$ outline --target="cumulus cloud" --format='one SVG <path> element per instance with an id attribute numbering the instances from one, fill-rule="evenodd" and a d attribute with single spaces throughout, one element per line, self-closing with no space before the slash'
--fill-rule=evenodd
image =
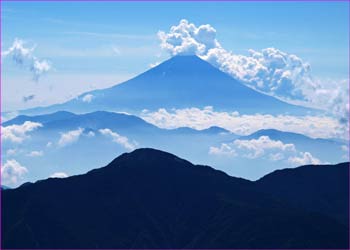
<path id="1" fill-rule="evenodd" d="M 237 156 L 236 150 L 232 148 L 229 144 L 223 143 L 219 146 L 221 147 L 215 147 L 213 146 L 209 148 L 209 154 L 214 155 L 234 156 Z"/>
<path id="2" fill-rule="evenodd" d="M 312 76 L 311 72 L 311 68 L 309 64 L 296 55 L 279 50 L 275 48 L 268 48 L 258 51 L 250 49 L 247 55 L 240 55 L 224 49 L 216 38 L 216 32 L 215 28 L 208 24 L 198 26 L 185 20 L 181 20 L 179 24 L 171 27 L 169 32 L 159 31 L 158 36 L 161 42 L 161 47 L 171 55 L 196 55 L 249 86 L 260 91 L 284 100 L 290 102 L 323 109 L 337 116 L 339 120 L 345 123 L 348 121 L 349 113 L 348 79 L 341 81 L 320 80 Z"/>
<path id="3" fill-rule="evenodd" d="M 33 53 L 35 49 L 34 47 L 30 48 L 25 47 L 25 43 L 23 40 L 19 39 L 15 39 L 11 47 L 4 51 L 2 53 L 3 56 L 12 58 L 12 61 L 17 65 L 28 68 L 33 74 L 33 79 L 37 81 L 42 75 L 46 73 L 51 69 L 51 65 L 49 61 L 40 59 L 33 55 Z"/>
<path id="4" fill-rule="evenodd" d="M 48 177 L 51 178 L 67 178 L 68 176 L 66 173 L 62 172 L 57 172 Z"/>
<path id="5" fill-rule="evenodd" d="M 24 175 L 28 173 L 28 172 L 27 168 L 23 166 L 15 160 L 13 159 L 9 160 L 7 160 L 5 164 L 1 167 L 1 173 L 2 183 L 6 185 L 14 185 L 16 184 L 23 179 Z"/>
<path id="6" fill-rule="evenodd" d="M 2 140 L 6 141 L 10 141 L 14 143 L 21 143 L 21 142 L 29 137 L 28 133 L 34 130 L 43 126 L 41 123 L 27 121 L 20 125 L 12 125 L 4 127 L 1 127 L 1 134 Z"/>
<path id="7" fill-rule="evenodd" d="M 236 139 L 233 143 L 236 148 L 249 152 L 245 155 L 245 157 L 250 158 L 256 158 L 260 157 L 264 155 L 266 151 L 273 151 L 275 150 L 280 151 L 284 151 L 295 152 L 296 150 L 294 144 L 285 144 L 281 141 L 277 140 L 272 140 L 267 136 L 262 136 L 257 139 L 247 140 L 242 140 Z M 276 158 L 275 154 L 274 156 L 271 156 L 271 160 Z"/>
<path id="8" fill-rule="evenodd" d="M 71 144 L 77 141 L 83 133 L 84 130 L 81 128 L 77 128 L 79 129 L 69 131 L 65 133 L 61 133 L 61 136 L 58 142 L 58 145 L 62 147 L 66 146 L 67 145 Z"/>
<path id="9" fill-rule="evenodd" d="M 122 146 L 126 149 L 128 150 L 132 150 L 136 148 L 136 143 L 134 143 L 130 142 L 128 138 L 124 136 L 119 135 L 118 133 L 114 132 L 111 130 L 107 128 L 103 129 L 100 129 L 99 132 L 103 135 L 108 136 L 112 138 L 113 142 L 115 142 Z"/>
<path id="10" fill-rule="evenodd" d="M 38 157 L 43 156 L 43 151 L 31 151 L 31 152 L 27 154 L 27 156 L 32 157 Z"/>
<path id="11" fill-rule="evenodd" d="M 82 99 L 83 102 L 89 103 L 93 100 L 94 96 L 91 94 L 87 94 L 83 96 Z"/>
<path id="12" fill-rule="evenodd" d="M 308 152 L 300 152 L 296 149 L 295 145 L 290 143 L 286 143 L 286 144 L 279 140 L 273 140 L 266 136 L 261 136 L 256 139 L 245 140 L 237 139 L 230 143 L 223 143 L 218 147 L 213 146 L 209 148 L 209 154 L 213 155 L 231 157 L 238 157 L 252 159 L 263 159 L 271 161 L 282 161 L 287 163 L 293 166 L 298 166 L 308 164 L 321 164 L 321 161 Z"/>
<path id="13" fill-rule="evenodd" d="M 148 122 L 162 128 L 168 128 L 189 127 L 197 129 L 205 129 L 214 126 L 219 126 L 239 135 L 247 135 L 261 129 L 267 129 L 274 128 L 282 131 L 293 132 L 307 135 L 314 138 L 348 138 L 349 128 L 340 123 L 337 119 L 325 116 L 309 116 L 273 115 L 264 115 L 260 114 L 250 115 L 242 115 L 237 112 L 221 112 L 215 111 L 213 107 L 209 106 L 202 109 L 196 108 L 175 109 L 171 110 L 161 109 L 157 111 L 153 112 L 145 110 L 141 113 L 141 117 Z"/>
<path id="14" fill-rule="evenodd" d="M 300 152 L 299 156 L 291 157 L 287 160 L 292 164 L 298 166 L 303 165 L 314 164 L 316 164 L 314 165 L 323 163 L 318 159 L 317 158 L 312 156 L 311 153 L 307 152 Z"/>
<path id="15" fill-rule="evenodd" d="M 88 137 L 94 137 L 95 135 L 95 133 L 93 131 L 89 131 L 86 135 Z"/>
<path id="16" fill-rule="evenodd" d="M 213 27 L 208 24 L 197 27 L 192 23 L 190 23 L 183 18 L 177 26 L 172 26 L 168 33 L 161 31 L 158 32 L 158 36 L 161 41 L 161 47 L 167 51 L 172 55 L 191 55 L 195 54 L 200 55 L 204 55 L 212 48 L 219 47 L 220 45 L 216 39 L 216 31 Z"/>

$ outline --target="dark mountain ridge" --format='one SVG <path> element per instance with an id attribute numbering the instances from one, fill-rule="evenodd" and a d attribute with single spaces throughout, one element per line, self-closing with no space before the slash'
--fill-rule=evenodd
<path id="1" fill-rule="evenodd" d="M 231 176 L 207 166 L 195 165 L 172 154 L 152 149 L 139 149 L 129 153 L 122 154 L 105 167 L 93 170 L 85 174 L 62 179 L 52 178 L 23 186 L 16 189 L 2 191 L 2 248 L 9 248 L 348 248 L 348 224 L 341 223 L 330 214 L 325 214 L 292 204 L 269 190 L 267 183 L 271 176 L 267 176 L 256 183 Z M 316 167 L 309 166 L 315 174 L 310 174 L 308 178 L 312 183 L 318 169 L 325 168 L 337 172 L 348 173 L 348 162 L 337 167 L 329 166 Z M 331 187 L 344 181 L 348 182 L 348 176 L 341 174 L 338 179 L 330 178 L 323 179 L 325 185 Z M 342 184 L 336 188 L 343 199 L 347 192 Z M 300 175 L 306 167 L 296 169 L 296 175 Z M 299 185 L 290 181 L 289 185 Z M 272 180 L 271 185 L 277 185 Z"/>

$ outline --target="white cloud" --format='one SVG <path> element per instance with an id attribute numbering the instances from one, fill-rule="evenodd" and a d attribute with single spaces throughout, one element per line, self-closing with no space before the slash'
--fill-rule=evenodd
<path id="1" fill-rule="evenodd" d="M 6 151 L 6 155 L 8 156 L 12 156 L 16 154 L 17 154 L 17 149 L 9 149 Z"/>
<path id="2" fill-rule="evenodd" d="M 288 162 L 296 166 L 306 165 L 311 164 L 322 164 L 322 162 L 317 158 L 311 155 L 311 153 L 307 152 L 300 152 L 299 156 L 296 156 L 288 158 Z"/>
<path id="3" fill-rule="evenodd" d="M 162 128 L 168 128 L 189 127 L 197 129 L 205 129 L 214 126 L 219 126 L 239 135 L 247 135 L 261 129 L 268 129 L 273 128 L 283 131 L 294 132 L 304 134 L 314 138 L 348 138 L 349 128 L 340 123 L 337 119 L 325 116 L 313 116 L 267 115 L 258 114 L 252 115 L 242 115 L 237 112 L 218 112 L 213 109 L 214 108 L 209 106 L 202 109 L 196 108 L 174 109 L 170 111 L 164 109 L 160 109 L 156 112 L 144 111 L 141 113 L 141 117 L 148 122 Z"/>
<path id="4" fill-rule="evenodd" d="M 245 140 L 236 139 L 231 143 L 222 143 L 219 148 L 213 146 L 209 148 L 209 154 L 216 155 L 220 155 L 234 157 L 238 157 L 236 156 L 252 159 L 266 157 L 270 160 L 274 161 L 281 160 L 285 158 L 284 154 L 295 154 L 296 150 L 294 144 L 285 144 L 281 141 L 277 140 L 273 140 L 266 136 L 262 136 L 257 139 Z"/>
<path id="5" fill-rule="evenodd" d="M 58 142 L 58 145 L 62 147 L 75 142 L 78 141 L 78 140 L 82 134 L 84 130 L 81 128 L 77 128 L 79 129 L 69 131 L 65 133 L 61 133 L 61 136 Z"/>
<path id="6" fill-rule="evenodd" d="M 111 137 L 113 141 L 119 144 L 128 150 L 132 150 L 136 148 L 136 143 L 134 143 L 130 142 L 128 138 L 124 136 L 119 135 L 118 133 L 114 132 L 111 130 L 107 128 L 103 129 L 100 129 L 99 131 L 102 135 L 109 136 Z"/>
<path id="7" fill-rule="evenodd" d="M 214 155 L 218 155 L 233 156 L 237 156 L 235 149 L 234 149 L 229 145 L 225 143 L 222 143 L 220 147 L 210 147 L 209 150 L 209 154 Z"/>
<path id="8" fill-rule="evenodd" d="M 209 49 L 221 46 L 216 39 L 216 31 L 213 27 L 208 24 L 197 27 L 192 23 L 190 23 L 184 19 L 180 21 L 179 25 L 171 27 L 169 33 L 166 33 L 162 31 L 158 31 L 158 36 L 161 41 L 161 47 L 167 51 L 172 55 L 185 55 L 192 54 L 203 55 L 207 53 Z"/>
<path id="9" fill-rule="evenodd" d="M 261 136 L 257 139 L 245 140 L 240 140 L 238 139 L 233 142 L 233 145 L 237 148 L 246 151 L 247 153 L 245 156 L 248 158 L 258 158 L 264 155 L 265 155 L 266 151 L 271 151 L 276 150 L 280 151 L 295 152 L 296 150 L 294 144 L 285 144 L 282 142 L 278 140 L 272 140 L 267 136 Z M 274 154 L 271 158 L 271 159 L 275 159 L 275 155 Z"/>
<path id="10" fill-rule="evenodd" d="M 154 62 L 156 63 L 152 63 L 148 66 L 151 68 L 153 68 L 159 65 L 161 63 L 159 62 Z"/>
<path id="11" fill-rule="evenodd" d="M 18 183 L 19 181 L 23 179 L 24 175 L 28 173 L 28 172 L 27 168 L 23 166 L 15 160 L 13 159 L 9 160 L 7 160 L 5 164 L 1 167 L 1 173 L 2 183 L 6 185 L 14 185 Z"/>
<path id="12" fill-rule="evenodd" d="M 38 80 L 43 74 L 48 72 L 51 68 L 51 66 L 50 62 L 46 60 L 42 60 L 38 58 L 33 55 L 35 48 L 27 48 L 25 47 L 25 43 L 23 40 L 19 39 L 15 39 L 11 47 L 7 50 L 2 52 L 3 57 L 8 57 L 10 56 L 15 63 L 16 65 L 23 66 L 27 67 L 33 74 L 33 78 L 34 80 Z"/>
<path id="13" fill-rule="evenodd" d="M 47 141 L 46 147 L 48 147 L 48 148 L 52 146 L 53 144 L 50 140 L 48 143 Z"/>
<path id="14" fill-rule="evenodd" d="M 297 56 L 280 50 L 275 48 L 268 48 L 258 51 L 250 49 L 248 55 L 239 55 L 225 49 L 221 45 L 216 38 L 216 31 L 210 24 L 198 26 L 185 20 L 181 20 L 177 26 L 172 26 L 168 33 L 161 31 L 158 32 L 158 36 L 161 41 L 161 47 L 172 55 L 194 54 L 209 62 L 218 68 L 251 87 L 289 102 L 320 108 L 326 110 L 339 117 L 340 121 L 348 122 L 349 112 L 349 92 L 348 79 L 341 81 L 320 80 L 313 77 L 311 73 L 311 68 L 309 64 Z"/>
<path id="15" fill-rule="evenodd" d="M 283 159 L 284 157 L 285 156 L 281 153 L 271 153 L 268 158 L 270 159 L 268 160 L 275 161 L 279 161 Z"/>
<path id="16" fill-rule="evenodd" d="M 35 57 L 33 57 L 32 60 L 33 60 L 32 63 L 31 68 L 30 68 L 34 75 L 34 80 L 39 80 L 40 76 L 44 75 L 43 74 L 48 72 L 51 68 L 51 63 L 46 60 L 41 60 Z"/>
<path id="17" fill-rule="evenodd" d="M 48 177 L 51 178 L 67 178 L 68 176 L 66 173 L 62 172 L 57 172 Z"/>
<path id="18" fill-rule="evenodd" d="M 7 140 L 16 143 L 20 143 L 24 140 L 29 137 L 28 133 L 34 130 L 43 126 L 41 123 L 27 121 L 20 125 L 10 125 L 5 127 L 1 127 L 1 134 L 2 140 L 6 141 Z"/>
<path id="19" fill-rule="evenodd" d="M 86 135 L 88 137 L 94 137 L 95 135 L 95 133 L 93 131 L 89 131 Z"/>
<path id="20" fill-rule="evenodd" d="M 88 103 L 89 103 L 93 100 L 94 96 L 91 94 L 86 94 L 86 95 L 82 97 L 82 101 Z"/>
<path id="21" fill-rule="evenodd" d="M 38 157 L 43 156 L 43 151 L 31 151 L 31 152 L 27 154 L 27 156 L 32 157 Z"/>
<path id="22" fill-rule="evenodd" d="M 308 152 L 301 152 L 297 150 L 294 144 L 287 143 L 286 144 L 279 140 L 273 140 L 266 136 L 261 136 L 257 139 L 243 140 L 237 139 L 230 143 L 223 143 L 218 147 L 213 146 L 209 148 L 209 154 L 222 156 L 229 157 L 238 157 L 252 159 L 263 159 L 271 161 L 282 161 L 287 163 L 293 166 L 297 166 L 309 164 L 321 164 L 322 162 L 317 158 L 313 156 Z"/>

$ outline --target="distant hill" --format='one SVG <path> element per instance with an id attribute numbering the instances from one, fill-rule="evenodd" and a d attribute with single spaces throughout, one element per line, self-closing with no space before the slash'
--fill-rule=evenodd
<path id="1" fill-rule="evenodd" d="M 309 166 L 287 171 L 293 173 L 296 180 L 302 179 L 302 183 L 311 183 L 300 185 L 298 181 L 276 182 L 274 177 L 285 172 L 273 173 L 256 183 L 233 177 L 207 166 L 195 165 L 172 154 L 152 149 L 139 149 L 129 153 L 122 154 L 105 167 L 93 170 L 83 175 L 74 176 L 63 179 L 52 178 L 2 192 L 2 248 L 11 248 L 164 248 L 223 248 L 348 248 L 349 229 L 347 224 L 341 223 L 329 213 L 315 212 L 290 202 L 289 198 L 282 192 L 269 191 L 272 186 L 277 189 L 284 190 L 286 184 L 291 194 L 304 188 L 303 196 L 308 197 L 316 202 L 323 198 L 315 192 L 312 183 L 324 182 L 325 187 L 330 187 L 327 200 L 330 206 L 339 199 L 348 199 L 348 188 L 338 181 L 348 169 L 348 164 L 333 166 Z M 334 177 L 326 178 L 323 171 Z"/>
<path id="2" fill-rule="evenodd" d="M 263 113 L 272 114 L 280 114 L 284 113 L 293 114 L 306 114 L 315 110 L 289 104 L 250 88 L 196 56 L 175 56 L 153 68 L 127 81 L 109 88 L 87 92 L 67 102 L 46 107 L 41 107 L 23 111 L 20 113 L 29 114 L 38 114 L 49 113 L 62 110 L 81 113 L 103 110 L 106 111 L 122 111 L 137 114 L 145 109 L 151 110 L 179 108 L 183 108 L 213 106 L 216 110 L 227 111 L 236 111 L 247 114 Z M 89 102 L 87 102 L 85 96 L 89 96 Z"/>

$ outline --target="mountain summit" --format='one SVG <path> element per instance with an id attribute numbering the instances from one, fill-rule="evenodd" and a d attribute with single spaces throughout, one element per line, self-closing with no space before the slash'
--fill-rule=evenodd
<path id="1" fill-rule="evenodd" d="M 173 109 L 195 107 L 202 108 L 206 106 L 213 106 L 216 110 L 227 111 L 238 111 L 242 113 L 267 113 L 271 114 L 292 113 L 296 114 L 305 113 L 308 109 L 283 102 L 275 98 L 256 91 L 250 88 L 196 56 L 175 56 L 155 67 L 125 82 L 106 89 L 92 91 L 85 93 L 74 99 L 65 103 L 43 108 L 39 108 L 31 110 L 32 113 L 52 112 L 60 110 L 64 110 L 76 112 L 87 112 L 99 110 L 114 111 L 139 112 L 144 109 L 155 110 L 162 108 Z M 85 95 L 89 95 L 90 102 L 84 102 Z"/>

